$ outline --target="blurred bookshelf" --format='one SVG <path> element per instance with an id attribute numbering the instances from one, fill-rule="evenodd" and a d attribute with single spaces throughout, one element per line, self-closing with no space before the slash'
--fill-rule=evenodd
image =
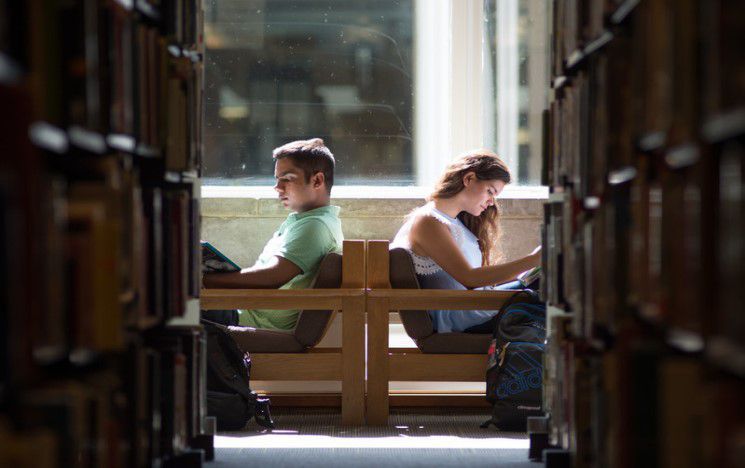
<path id="1" fill-rule="evenodd" d="M 199 466 L 213 455 L 213 429 L 205 410 L 205 337 L 198 320 L 199 272 L 199 203 L 202 147 L 203 45 L 201 0 L 33 0 L 0 4 L 0 53 L 0 246 L 1 306 L 0 324 L 0 466 L 91 467 Z"/>
<path id="2" fill-rule="evenodd" d="M 727 0 L 555 0 L 554 7 L 552 62 L 553 97 L 546 121 L 549 128 L 544 177 L 551 193 L 544 210 L 545 295 L 549 308 L 547 352 L 544 379 L 544 404 L 547 416 L 548 445 L 555 450 L 545 464 L 568 462 L 574 467 L 697 466 L 735 467 L 743 463 L 745 423 L 745 362 L 742 344 L 745 340 L 745 146 L 745 84 L 740 78 L 745 71 L 742 45 L 745 41 L 745 11 L 740 2 Z"/>

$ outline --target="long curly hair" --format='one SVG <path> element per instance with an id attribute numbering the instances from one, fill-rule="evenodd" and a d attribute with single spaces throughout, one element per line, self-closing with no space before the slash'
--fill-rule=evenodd
<path id="1" fill-rule="evenodd" d="M 469 172 L 473 172 L 478 180 L 502 181 L 506 184 L 511 183 L 511 174 L 505 163 L 493 152 L 486 150 L 476 150 L 461 155 L 448 165 L 437 183 L 433 192 L 429 195 L 428 200 L 445 199 L 452 198 L 465 188 L 463 181 L 464 176 Z M 496 203 L 488 207 L 478 216 L 474 216 L 464 211 L 458 214 L 458 219 L 477 237 L 482 255 L 482 265 L 488 265 L 493 264 L 497 257 L 495 249 L 499 236 L 499 209 Z"/>

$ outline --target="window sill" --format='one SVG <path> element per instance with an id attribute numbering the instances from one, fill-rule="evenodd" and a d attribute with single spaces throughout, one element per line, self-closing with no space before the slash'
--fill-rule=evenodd
<path id="1" fill-rule="evenodd" d="M 431 187 L 377 186 L 337 186 L 332 189 L 332 199 L 424 199 L 431 191 Z M 272 187 L 262 186 L 203 186 L 201 190 L 201 198 L 208 199 L 228 198 L 235 199 L 274 199 L 277 195 Z M 512 199 L 516 200 L 527 199 L 544 200 L 548 199 L 548 186 L 511 186 L 507 185 L 499 197 L 501 199 Z"/>

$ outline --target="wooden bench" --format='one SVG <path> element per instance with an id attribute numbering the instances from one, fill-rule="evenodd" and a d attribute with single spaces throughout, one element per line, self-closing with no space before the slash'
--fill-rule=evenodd
<path id="1" fill-rule="evenodd" d="M 427 309 L 497 309 L 516 291 L 432 290 L 419 290 L 410 255 L 402 249 L 389 250 L 389 241 L 367 241 L 367 303 L 368 329 L 367 423 L 374 425 L 387 425 L 389 410 L 389 382 L 394 381 L 450 381 L 483 382 L 485 378 L 486 360 L 491 334 L 435 333 Z M 391 311 L 399 311 L 405 330 L 417 345 L 418 349 L 389 349 L 389 315 Z"/>
<path id="2" fill-rule="evenodd" d="M 365 420 L 365 291 L 364 287 L 365 269 L 365 242 L 360 240 L 345 240 L 343 246 L 343 255 L 329 254 L 323 260 L 312 289 L 298 290 L 266 289 L 202 289 L 201 302 L 202 310 L 241 309 L 301 309 L 296 328 L 288 332 L 240 327 L 228 327 L 231 334 L 242 348 L 251 354 L 252 364 L 251 380 L 314 381 L 342 381 L 342 423 L 346 425 L 363 425 Z M 325 334 L 337 312 L 342 312 L 342 348 L 314 349 Z"/>

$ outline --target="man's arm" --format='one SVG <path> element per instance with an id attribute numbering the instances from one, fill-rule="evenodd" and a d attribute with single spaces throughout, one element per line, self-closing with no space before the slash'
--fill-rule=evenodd
<path id="1" fill-rule="evenodd" d="M 219 272 L 209 273 L 204 273 L 203 286 L 206 288 L 218 289 L 222 288 L 229 289 L 269 289 L 278 288 L 286 283 L 296 276 L 302 273 L 301 269 L 291 261 L 279 256 L 274 256 L 272 261 L 267 266 L 245 268 L 238 272 L 223 273 Z"/>

